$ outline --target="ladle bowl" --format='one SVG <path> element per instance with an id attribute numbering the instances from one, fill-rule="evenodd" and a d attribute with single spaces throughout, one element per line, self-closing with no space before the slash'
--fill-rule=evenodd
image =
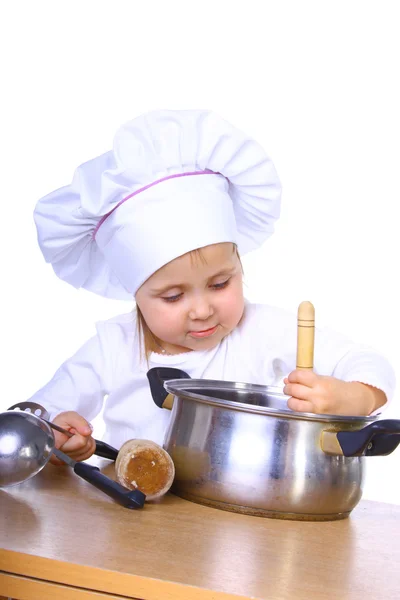
<path id="1" fill-rule="evenodd" d="M 11 411 L 0 413 L 0 487 L 6 487 L 18 484 L 36 475 L 48 463 L 54 447 L 54 436 L 49 425 L 35 416 L 27 413 L 23 414 Z"/>

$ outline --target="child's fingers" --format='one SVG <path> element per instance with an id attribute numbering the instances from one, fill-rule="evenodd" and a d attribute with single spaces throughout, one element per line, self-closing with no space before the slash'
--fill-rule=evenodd
<path id="1" fill-rule="evenodd" d="M 311 401 L 312 388 L 302 385 L 295 383 L 289 383 L 284 386 L 283 391 L 285 395 L 291 396 L 300 400 L 307 401 Z"/>
<path id="2" fill-rule="evenodd" d="M 73 453 L 82 452 L 86 447 L 89 442 L 89 438 L 76 433 L 72 437 L 67 439 L 67 441 L 60 446 L 60 450 L 69 454 Z"/>
<path id="3" fill-rule="evenodd" d="M 59 414 L 54 418 L 54 423 L 68 430 L 74 430 L 78 433 L 84 436 L 91 435 L 93 429 L 90 423 L 83 417 L 77 413 L 73 411 L 68 411 Z"/>
<path id="4" fill-rule="evenodd" d="M 69 438 L 68 436 L 62 433 L 55 430 L 53 430 L 53 432 L 55 439 L 55 446 L 56 448 L 60 448 L 66 443 Z"/>
<path id="5" fill-rule="evenodd" d="M 78 462 L 86 460 L 92 456 L 95 450 L 95 444 L 91 444 L 90 446 L 85 448 L 82 452 L 75 454 L 69 454 L 70 458 Z"/>
<path id="6" fill-rule="evenodd" d="M 313 405 L 311 401 L 303 400 L 299 400 L 301 399 L 290 397 L 287 404 L 290 409 L 297 412 L 301 412 L 314 413 L 315 411 Z"/>
<path id="7" fill-rule="evenodd" d="M 96 441 L 91 437 L 87 438 L 87 442 L 85 446 L 74 451 L 68 452 L 69 456 L 74 460 L 78 461 L 85 460 L 91 456 L 94 452 L 96 448 Z"/>
<path id="8" fill-rule="evenodd" d="M 66 411 L 56 416 L 53 422 L 73 434 L 73 437 L 68 437 L 67 435 L 57 431 L 54 432 L 56 447 L 66 451 L 66 452 L 79 451 L 85 446 L 87 438 L 91 436 L 92 430 L 92 426 L 79 414 L 73 411 Z"/>
<path id="9" fill-rule="evenodd" d="M 318 377 L 313 371 L 306 370 L 302 370 L 298 369 L 293 371 L 289 374 L 287 378 L 289 383 L 298 383 L 305 386 L 312 387 L 315 383 Z"/>

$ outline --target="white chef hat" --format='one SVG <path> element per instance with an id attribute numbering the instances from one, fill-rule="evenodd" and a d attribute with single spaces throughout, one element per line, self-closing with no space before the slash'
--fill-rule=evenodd
<path id="1" fill-rule="evenodd" d="M 280 183 L 272 162 L 258 144 L 214 113 L 200 110 L 172 111 L 153 111 L 128 122 L 117 131 L 112 150 L 78 167 L 71 184 L 48 194 L 37 203 L 34 214 L 39 244 L 46 261 L 51 263 L 56 274 L 76 288 L 84 288 L 103 296 L 116 299 L 131 299 L 142 284 L 157 270 L 172 260 L 194 249 L 221 242 L 235 242 L 242 254 L 257 248 L 271 235 L 280 211 Z"/>

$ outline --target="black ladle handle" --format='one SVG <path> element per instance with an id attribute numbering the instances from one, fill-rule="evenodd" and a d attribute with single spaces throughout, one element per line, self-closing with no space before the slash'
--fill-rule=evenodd
<path id="1" fill-rule="evenodd" d="M 124 507 L 132 509 L 141 508 L 143 507 L 145 501 L 146 495 L 139 490 L 134 490 L 130 491 L 126 488 L 106 476 L 96 467 L 83 462 L 77 462 L 74 467 L 74 472 L 79 476 L 106 494 Z"/>
<path id="2" fill-rule="evenodd" d="M 153 400 L 159 408 L 172 408 L 172 402 L 167 401 L 171 395 L 164 389 L 164 382 L 173 379 L 190 379 L 190 376 L 182 370 L 168 367 L 153 367 L 147 373 L 147 375 Z"/>
<path id="3" fill-rule="evenodd" d="M 357 431 L 342 431 L 337 433 L 336 436 L 342 450 L 344 456 L 372 456 L 387 455 L 391 453 L 396 449 L 400 442 L 400 420 L 389 420 L 377 421 Z"/>

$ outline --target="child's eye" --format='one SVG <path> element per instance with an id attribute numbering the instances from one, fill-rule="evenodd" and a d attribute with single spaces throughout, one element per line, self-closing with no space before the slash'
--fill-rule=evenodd
<path id="1" fill-rule="evenodd" d="M 163 300 L 166 302 L 175 302 L 181 298 L 182 294 L 183 293 L 168 297 L 162 297 L 162 301 Z"/>
<path id="2" fill-rule="evenodd" d="M 217 290 L 225 288 L 228 284 L 230 280 L 231 279 L 229 279 L 224 282 L 218 283 L 219 284 L 214 284 L 210 287 L 213 287 L 211 288 Z"/>

